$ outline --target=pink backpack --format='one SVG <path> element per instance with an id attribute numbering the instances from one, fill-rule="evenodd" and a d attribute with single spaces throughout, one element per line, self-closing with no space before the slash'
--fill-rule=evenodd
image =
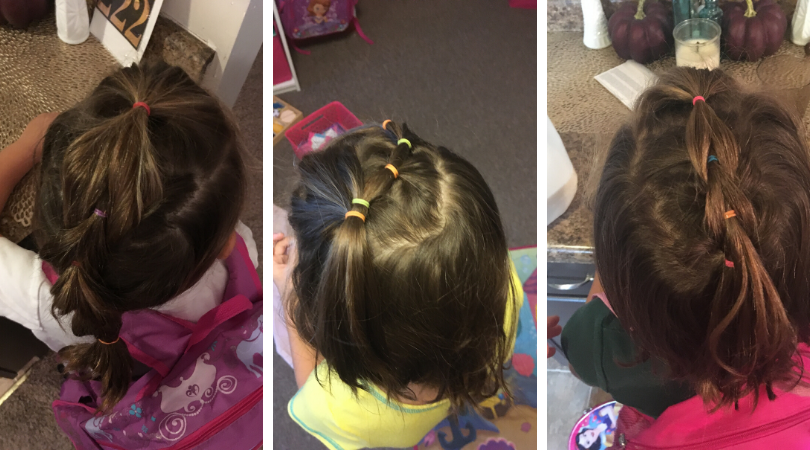
<path id="1" fill-rule="evenodd" d="M 52 404 L 57 423 L 78 449 L 208 449 L 251 450 L 262 445 L 263 348 L 262 344 L 263 326 L 262 287 L 243 240 L 238 236 L 236 248 L 225 262 L 230 272 L 223 303 L 204 315 L 196 324 L 151 310 L 124 313 L 120 337 L 126 344 L 133 358 L 151 369 L 131 385 L 125 397 L 108 414 L 97 416 L 94 411 L 100 400 L 100 382 L 68 380 L 63 383 L 60 398 Z M 52 284 L 57 275 L 46 263 L 42 267 Z"/>
<path id="2" fill-rule="evenodd" d="M 773 401 L 769 400 L 763 386 L 760 390 L 757 407 L 753 409 L 753 397 L 749 396 L 739 401 L 738 409 L 728 408 L 709 414 L 700 397 L 696 396 L 667 408 L 656 420 L 626 405 L 620 411 L 615 432 L 614 449 L 637 450 L 711 450 L 730 449 L 739 450 L 786 449 L 797 450 L 810 449 L 810 389 L 798 386 L 788 393 L 774 389 L 777 398 Z M 800 343 L 796 356 L 801 358 L 806 372 L 805 381 L 810 378 L 810 347 Z M 613 311 L 604 294 L 596 294 L 600 299 Z"/>
<path id="3" fill-rule="evenodd" d="M 309 53 L 296 48 L 296 41 L 345 31 L 352 24 L 360 36 L 369 43 L 373 43 L 361 30 L 355 14 L 355 7 L 358 0 L 278 0 L 281 22 L 286 34 L 296 50 L 305 54 Z"/>

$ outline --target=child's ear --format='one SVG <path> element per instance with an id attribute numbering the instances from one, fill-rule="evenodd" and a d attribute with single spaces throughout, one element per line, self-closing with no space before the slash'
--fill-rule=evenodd
<path id="1" fill-rule="evenodd" d="M 224 260 L 228 258 L 232 252 L 235 246 L 236 240 L 236 232 L 234 231 L 230 236 L 228 240 L 220 253 L 217 258 L 221 260 Z"/>

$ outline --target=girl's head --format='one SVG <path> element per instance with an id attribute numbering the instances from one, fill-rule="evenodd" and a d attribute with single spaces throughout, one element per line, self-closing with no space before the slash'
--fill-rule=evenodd
<path id="1" fill-rule="evenodd" d="M 764 385 L 772 399 L 774 383 L 796 381 L 794 357 L 798 342 L 810 342 L 810 198 L 810 159 L 801 122 L 777 102 L 765 95 L 744 92 L 735 81 L 720 71 L 677 69 L 662 76 L 656 85 L 642 95 L 631 123 L 620 130 L 612 142 L 596 197 L 594 227 L 597 268 L 605 291 L 619 319 L 643 351 L 663 359 L 675 377 L 690 381 L 705 401 L 727 406 Z"/>
<path id="2" fill-rule="evenodd" d="M 331 0 L 310 0 L 309 5 L 307 9 L 310 15 L 317 16 L 324 16 L 330 7 L 331 3 Z"/>
<path id="3" fill-rule="evenodd" d="M 376 126 L 362 128 L 333 140 L 325 150 L 306 155 L 298 166 L 301 179 L 293 195 L 289 221 L 295 232 L 299 260 L 292 273 L 298 301 L 290 315 L 303 339 L 311 343 L 343 382 L 356 389 L 370 383 L 382 389 L 389 395 L 413 399 L 410 383 L 437 389 L 439 398 L 448 398 L 456 407 L 466 400 L 481 400 L 503 386 L 503 364 L 508 358 L 511 330 L 503 330 L 507 302 L 512 302 L 514 289 L 504 232 L 493 195 L 478 171 L 467 161 L 443 147 L 436 147 L 395 125 L 388 125 L 388 131 Z M 360 212 L 365 218 L 346 216 L 347 211 Z M 369 203 L 369 207 L 351 202 L 357 197 Z"/>
<path id="4" fill-rule="evenodd" d="M 92 336 L 108 343 L 117 341 L 123 312 L 159 306 L 195 284 L 218 257 L 227 256 L 245 193 L 242 152 L 236 126 L 219 102 L 194 83 L 181 69 L 161 63 L 123 69 L 104 79 L 86 100 L 59 115 L 48 130 L 43 147 L 41 178 L 35 211 L 36 237 L 42 259 L 52 265 L 60 276 L 52 288 L 54 316 L 70 316 L 71 331 L 78 336 Z M 99 342 L 70 346 L 59 352 L 68 370 L 89 378 L 100 378 L 104 388 L 102 410 L 113 405 L 124 395 L 130 381 L 132 362 L 125 343 L 121 340 L 109 346 Z M 135 102 L 145 102 L 150 111 L 143 107 L 132 108 Z"/>

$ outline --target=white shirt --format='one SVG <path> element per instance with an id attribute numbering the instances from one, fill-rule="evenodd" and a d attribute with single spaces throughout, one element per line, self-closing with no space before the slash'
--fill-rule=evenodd
<path id="1" fill-rule="evenodd" d="M 47 279 L 42 269 L 42 261 L 36 253 L 18 246 L 4 237 L 0 237 L 0 315 L 31 329 L 34 335 L 55 351 L 69 345 L 92 342 L 96 339 L 91 336 L 78 337 L 72 334 L 70 326 L 71 314 L 58 321 L 51 315 L 52 296 L 50 292 L 52 285 Z M 172 316 L 195 322 L 204 314 L 221 303 L 228 279 L 228 271 L 223 261 L 217 260 L 196 284 L 173 299 L 155 309 Z M 258 252 L 251 230 L 239 221 L 235 230 L 244 240 L 254 267 L 258 267 Z"/>

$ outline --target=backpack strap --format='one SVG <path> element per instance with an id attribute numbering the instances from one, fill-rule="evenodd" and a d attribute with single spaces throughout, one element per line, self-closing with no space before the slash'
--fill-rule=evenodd
<path id="1" fill-rule="evenodd" d="M 355 17 L 352 19 L 352 23 L 359 36 L 369 44 L 373 45 L 375 43 L 367 37 L 362 30 L 359 23 L 358 19 Z"/>
<path id="2" fill-rule="evenodd" d="M 165 363 L 157 359 L 142 351 L 129 340 L 122 337 L 122 339 L 125 343 L 131 356 L 142 363 L 155 370 L 162 376 L 164 377 L 169 374 L 170 368 Z"/>
<path id="3" fill-rule="evenodd" d="M 237 234 L 234 250 L 225 261 L 229 271 L 230 277 L 229 284 L 225 292 L 226 298 L 230 298 L 201 317 L 197 323 L 192 325 L 192 334 L 185 348 L 185 352 L 204 339 L 216 328 L 223 323 L 252 308 L 254 302 L 244 294 L 236 294 L 236 292 L 255 292 L 254 299 L 257 300 L 261 298 L 262 292 L 261 282 L 256 271 L 243 238 Z"/>
<path id="4" fill-rule="evenodd" d="M 237 295 L 208 312 L 199 320 L 194 328 L 183 353 L 187 352 L 191 347 L 204 339 L 218 326 L 243 312 L 251 309 L 253 304 L 248 298 L 243 295 Z"/>
<path id="5" fill-rule="evenodd" d="M 598 293 L 594 294 L 594 297 L 596 297 L 600 299 L 611 312 L 615 317 L 617 315 L 616 314 L 604 293 L 602 292 L 603 293 Z"/>
<path id="6" fill-rule="evenodd" d="M 131 356 L 165 377 L 177 361 L 185 352 L 186 346 L 193 332 L 192 330 L 182 324 L 175 321 L 171 317 L 156 311 L 147 309 L 143 310 L 125 312 L 122 316 L 122 324 L 119 336 L 126 344 Z"/>
<path id="7" fill-rule="evenodd" d="M 58 275 L 52 267 L 51 265 L 44 261 L 42 261 L 41 267 L 46 277 L 53 286 L 58 279 Z"/>
<path id="8" fill-rule="evenodd" d="M 260 295 L 263 291 L 262 284 L 260 279 L 251 259 L 245 242 L 243 238 L 237 234 L 235 246 L 236 251 L 232 253 L 226 261 L 229 265 L 230 269 L 230 263 L 236 262 L 231 260 L 231 258 L 239 258 L 241 263 L 245 265 L 245 268 L 259 293 Z"/>

